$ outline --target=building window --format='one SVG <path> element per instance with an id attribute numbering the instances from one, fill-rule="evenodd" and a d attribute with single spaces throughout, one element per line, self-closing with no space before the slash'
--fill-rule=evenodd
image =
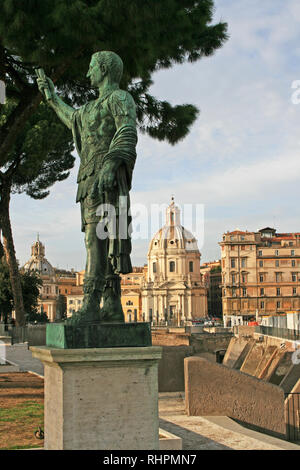
<path id="1" fill-rule="evenodd" d="M 258 256 L 262 256 L 263 254 L 262 250 L 259 250 L 258 255 Z"/>
<path id="2" fill-rule="evenodd" d="M 277 304 L 277 309 L 280 309 L 281 307 L 281 302 L 279 301 L 277 301 L 276 306 Z"/>
<path id="3" fill-rule="evenodd" d="M 276 293 L 277 291 L 277 296 L 280 296 L 281 294 L 281 289 L 279 288 L 278 287 Z"/>
<path id="4" fill-rule="evenodd" d="M 292 260 L 292 267 L 295 267 L 296 265 L 296 261 L 294 260 Z"/>
<path id="5" fill-rule="evenodd" d="M 279 256 L 279 250 L 275 250 L 275 256 Z"/>
<path id="6" fill-rule="evenodd" d="M 193 272 L 193 261 L 190 261 L 189 264 L 189 272 Z"/>
<path id="7" fill-rule="evenodd" d="M 292 273 L 292 282 L 296 282 L 297 281 L 297 277 L 296 273 Z"/>
<path id="8" fill-rule="evenodd" d="M 260 288 L 260 295 L 263 296 L 264 296 L 265 293 L 264 288 Z"/>
<path id="9" fill-rule="evenodd" d="M 231 250 L 234 251 L 235 250 L 235 246 L 231 245 Z"/>
<path id="10" fill-rule="evenodd" d="M 261 259 L 259 262 L 259 267 L 263 267 L 263 262 Z"/>
<path id="11" fill-rule="evenodd" d="M 291 256 L 295 256 L 295 250 L 291 250 Z"/>
<path id="12" fill-rule="evenodd" d="M 69 300 L 69 304 L 73 304 L 73 300 Z"/>
<path id="13" fill-rule="evenodd" d="M 175 272 L 175 263 L 174 261 L 170 261 L 169 267 L 169 271 L 171 272 Z"/>
<path id="14" fill-rule="evenodd" d="M 244 297 L 248 296 L 247 295 L 247 289 L 245 288 L 243 288 L 242 292 Z"/>
<path id="15" fill-rule="evenodd" d="M 241 263 L 242 268 L 246 268 L 246 263 L 247 259 L 246 258 L 242 258 Z"/>
<path id="16" fill-rule="evenodd" d="M 235 268 L 236 267 L 235 258 L 232 258 L 231 261 L 231 268 Z"/>
<path id="17" fill-rule="evenodd" d="M 247 283 L 247 275 L 246 274 L 242 274 L 242 283 L 245 283 L 243 284 Z"/>
<path id="18" fill-rule="evenodd" d="M 264 282 L 264 275 L 261 274 L 260 277 L 260 282 Z"/>
<path id="19" fill-rule="evenodd" d="M 297 288 L 295 287 L 293 287 L 293 295 L 296 295 L 297 293 Z"/>
<path id="20" fill-rule="evenodd" d="M 235 285 L 236 277 L 236 275 L 234 274 L 232 274 L 232 284 Z"/>
<path id="21" fill-rule="evenodd" d="M 279 267 L 279 260 L 276 260 L 275 263 L 275 267 Z"/>
<path id="22" fill-rule="evenodd" d="M 245 239 L 245 237 L 243 236 L 241 236 L 241 240 L 244 241 Z"/>
<path id="23" fill-rule="evenodd" d="M 265 308 L 265 303 L 266 302 L 262 301 L 260 303 L 260 308 L 263 309 Z"/>
<path id="24" fill-rule="evenodd" d="M 281 280 L 281 273 L 275 273 L 276 278 L 276 282 L 280 282 Z"/>
<path id="25" fill-rule="evenodd" d="M 153 265 L 153 273 L 156 273 L 157 272 L 156 267 L 156 262 L 154 262 Z"/>
<path id="26" fill-rule="evenodd" d="M 126 305 L 131 306 L 133 305 L 133 302 L 129 300 L 126 302 Z"/>

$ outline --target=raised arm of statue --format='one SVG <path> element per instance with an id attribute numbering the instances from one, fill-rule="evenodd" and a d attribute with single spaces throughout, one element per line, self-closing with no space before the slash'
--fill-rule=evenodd
<path id="1" fill-rule="evenodd" d="M 59 98 L 55 92 L 55 88 L 53 83 L 50 78 L 45 76 L 43 69 L 38 69 L 37 72 L 38 77 L 37 80 L 38 87 L 41 93 L 45 98 L 47 102 L 54 110 L 63 123 L 71 130 L 72 124 L 72 117 L 74 109 L 65 103 Z"/>

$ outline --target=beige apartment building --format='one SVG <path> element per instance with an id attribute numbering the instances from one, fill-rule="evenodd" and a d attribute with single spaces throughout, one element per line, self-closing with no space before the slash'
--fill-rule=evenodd
<path id="1" fill-rule="evenodd" d="M 125 275 L 121 275 L 121 301 L 126 322 L 143 321 L 142 313 L 142 309 L 141 286 L 144 279 L 144 272 L 147 267 L 133 267 L 133 272 Z M 83 270 L 76 273 L 76 283 L 69 290 L 66 294 L 67 302 L 67 316 L 70 317 L 82 307 L 83 299 L 83 287 L 85 271 Z"/>
<path id="2" fill-rule="evenodd" d="M 257 232 L 239 231 L 228 232 L 223 235 L 223 240 L 219 243 L 221 247 L 222 279 L 222 295 L 224 326 L 230 326 L 244 323 L 250 320 L 260 321 L 262 317 L 284 314 L 289 311 L 300 312 L 300 233 L 276 233 L 276 230 L 268 227 Z"/>

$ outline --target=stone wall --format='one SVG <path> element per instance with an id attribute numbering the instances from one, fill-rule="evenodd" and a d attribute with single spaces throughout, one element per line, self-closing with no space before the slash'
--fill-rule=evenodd
<path id="1" fill-rule="evenodd" d="M 159 392 L 184 392 L 184 359 L 199 353 L 210 353 L 214 354 L 217 349 L 226 349 L 231 338 L 230 334 L 221 335 L 207 334 L 203 334 L 191 335 L 187 333 L 170 333 L 160 330 L 154 330 L 152 333 L 152 344 L 155 346 L 163 346 L 162 358 L 159 362 L 158 373 L 158 380 Z"/>
<path id="2" fill-rule="evenodd" d="M 223 349 L 227 349 L 229 344 L 232 337 L 232 333 L 216 334 L 211 334 L 207 334 L 191 335 L 190 341 L 190 345 L 193 347 L 194 353 L 209 352 L 214 353 L 218 350 Z"/>
<path id="3" fill-rule="evenodd" d="M 202 358 L 196 357 L 185 358 L 184 365 L 185 381 L 186 413 L 191 416 L 228 416 L 253 428 L 282 438 L 286 438 L 286 431 L 284 411 L 284 391 L 279 387 L 220 364 L 210 362 Z"/>
<path id="4" fill-rule="evenodd" d="M 189 346 L 163 346 L 162 357 L 159 362 L 158 369 L 158 384 L 159 392 L 175 392 L 184 391 L 184 359 L 193 355 L 193 348 Z"/>
<path id="5" fill-rule="evenodd" d="M 153 330 L 152 333 L 152 344 L 155 346 L 189 346 L 190 342 L 190 334 L 188 333 L 168 333 L 167 331 L 159 330 Z"/>

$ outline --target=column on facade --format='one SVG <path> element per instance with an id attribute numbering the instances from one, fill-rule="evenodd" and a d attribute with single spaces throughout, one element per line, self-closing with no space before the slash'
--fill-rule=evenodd
<path id="1" fill-rule="evenodd" d="M 186 297 L 186 293 L 185 291 L 182 295 L 182 314 L 185 319 L 186 317 L 186 301 L 185 303 Z"/>
<path id="2" fill-rule="evenodd" d="M 158 302 L 158 297 L 156 293 L 154 293 L 153 296 L 153 321 L 157 321 Z"/>
<path id="3" fill-rule="evenodd" d="M 48 316 L 50 321 L 51 321 L 55 320 L 53 318 L 53 308 L 52 304 L 49 303 L 48 306 Z"/>
<path id="4" fill-rule="evenodd" d="M 159 296 L 159 309 L 158 307 L 159 315 L 159 321 L 163 321 L 164 319 L 164 305 L 163 296 L 161 293 Z"/>
<path id="5" fill-rule="evenodd" d="M 168 311 L 167 300 L 167 296 L 165 293 L 163 296 L 163 316 L 165 321 L 166 317 L 168 320 Z M 165 314 L 166 312 L 166 316 Z"/>
<path id="6" fill-rule="evenodd" d="M 160 272 L 164 280 L 166 279 L 166 270 L 165 257 L 160 255 L 159 258 L 159 260 Z"/>
<path id="7" fill-rule="evenodd" d="M 178 309 L 180 317 L 180 320 L 184 320 L 183 316 L 182 299 L 182 295 L 180 292 L 178 295 Z"/>
<path id="8" fill-rule="evenodd" d="M 144 314 L 144 321 L 149 322 L 149 309 L 148 294 L 144 295 L 143 294 L 142 303 L 142 314 Z"/>
<path id="9" fill-rule="evenodd" d="M 192 297 L 191 293 L 188 293 L 188 312 L 187 319 L 190 320 L 192 319 Z"/>

